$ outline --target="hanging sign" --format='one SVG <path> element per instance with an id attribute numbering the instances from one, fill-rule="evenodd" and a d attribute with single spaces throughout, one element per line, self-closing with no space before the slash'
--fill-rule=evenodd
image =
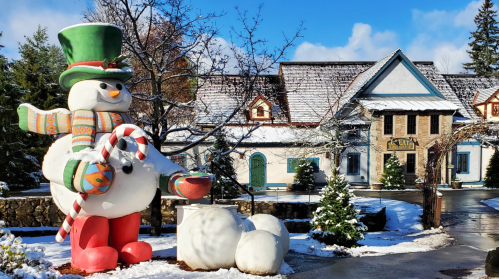
<path id="1" fill-rule="evenodd" d="M 402 138 L 396 138 L 387 142 L 387 150 L 390 151 L 406 151 L 415 150 L 415 145 L 414 141 L 408 139 Z"/>

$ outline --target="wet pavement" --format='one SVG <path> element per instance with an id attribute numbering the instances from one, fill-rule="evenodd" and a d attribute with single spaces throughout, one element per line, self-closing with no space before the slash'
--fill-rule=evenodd
<path id="1" fill-rule="evenodd" d="M 499 190 L 448 190 L 442 192 L 443 196 L 442 205 L 442 224 L 446 230 L 455 240 L 453 245 L 434 251 L 419 253 L 396 254 L 374 257 L 346 258 L 324 258 L 294 253 L 288 255 L 285 260 L 295 271 L 289 278 L 366 278 L 459 278 L 470 274 L 472 269 L 483 268 L 488 249 L 497 247 L 499 243 L 499 211 L 487 206 L 479 201 L 499 197 Z M 400 200 L 416 204 L 422 204 L 422 197 L 419 191 L 398 191 L 394 192 L 382 191 L 381 198 Z M 355 196 L 379 198 L 380 193 L 376 191 L 355 191 Z"/>

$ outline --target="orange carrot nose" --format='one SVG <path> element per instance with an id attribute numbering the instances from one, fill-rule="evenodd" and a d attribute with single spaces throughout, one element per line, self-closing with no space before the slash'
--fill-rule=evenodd
<path id="1" fill-rule="evenodd" d="M 110 91 L 110 95 L 112 98 L 116 98 L 118 95 L 119 97 L 120 91 L 116 90 L 112 90 L 114 91 Z"/>

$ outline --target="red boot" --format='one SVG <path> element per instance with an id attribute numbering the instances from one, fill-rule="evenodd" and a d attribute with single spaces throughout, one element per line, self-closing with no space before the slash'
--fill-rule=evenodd
<path id="1" fill-rule="evenodd" d="M 108 246 L 109 226 L 108 219 L 103 217 L 93 216 L 89 217 L 77 217 L 70 232 L 71 250 L 72 262 L 71 267 L 79 269 L 88 273 L 92 273 L 109 269 L 115 269 L 117 265 L 118 255 L 117 251 L 113 248 Z"/>
<path id="2" fill-rule="evenodd" d="M 150 260 L 152 257 L 152 247 L 147 242 L 138 242 L 138 237 L 140 226 L 140 219 L 141 221 L 140 213 L 137 212 L 120 218 L 109 220 L 110 234 L 109 242 L 111 247 L 115 248 L 118 253 L 120 261 L 129 264 L 133 264 Z"/>

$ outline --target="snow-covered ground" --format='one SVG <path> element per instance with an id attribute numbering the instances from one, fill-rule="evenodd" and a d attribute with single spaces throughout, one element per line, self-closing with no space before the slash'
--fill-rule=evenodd
<path id="1" fill-rule="evenodd" d="M 379 199 L 373 198 L 363 198 L 357 197 L 352 199 L 355 206 L 386 207 L 387 222 L 385 228 L 388 231 L 366 233 L 365 239 L 358 243 L 365 246 L 354 248 L 347 248 L 334 245 L 325 245 L 309 237 L 309 234 L 291 234 L 291 240 L 290 249 L 300 253 L 309 254 L 324 257 L 347 256 L 377 256 L 389 254 L 419 252 L 423 252 L 437 249 L 448 245 L 452 239 L 440 228 L 423 231 L 420 216 L 423 210 L 420 206 L 400 201 L 385 199 L 381 199 L 381 205 Z"/>
<path id="2" fill-rule="evenodd" d="M 422 212 L 421 207 L 401 201 L 382 199 L 374 198 L 366 198 L 356 197 L 352 199 L 356 207 L 366 206 L 371 207 L 386 207 L 387 222 L 385 228 L 388 231 L 367 233 L 364 240 L 360 241 L 363 246 L 355 248 L 347 248 L 336 246 L 328 246 L 308 237 L 308 234 L 290 234 L 290 250 L 297 252 L 324 257 L 345 256 L 378 256 L 388 254 L 430 251 L 448 245 L 451 239 L 442 229 L 436 229 L 423 231 L 419 216 Z M 117 270 L 104 274 L 94 274 L 88 278 L 235 278 L 260 278 L 260 276 L 255 276 L 242 273 L 234 268 L 228 270 L 222 269 L 215 272 L 189 272 L 181 270 L 177 265 L 173 265 L 161 260 L 156 260 L 139 264 L 123 270 Z M 60 244 L 55 241 L 54 236 L 44 236 L 42 237 L 29 237 L 23 238 L 23 242 L 34 246 L 44 246 L 47 260 L 58 266 L 71 261 L 71 257 L 69 236 L 64 243 Z M 140 235 L 140 240 L 150 243 L 154 249 L 153 256 L 176 257 L 176 234 L 164 234 L 163 237 L 151 237 L 147 235 Z M 295 202 L 308 202 L 308 196 L 300 196 L 282 196 L 283 200 Z M 294 271 L 284 262 L 281 267 L 280 274 L 288 274 Z M 274 197 L 258 196 L 259 200 L 272 200 Z M 268 278 L 282 278 L 282 275 L 276 275 Z M 318 202 L 318 196 L 311 196 L 317 198 L 311 202 Z"/>
<path id="3" fill-rule="evenodd" d="M 242 273 L 235 268 L 228 270 L 224 269 L 214 272 L 190 272 L 181 270 L 177 265 L 173 265 L 161 260 L 144 262 L 123 270 L 118 270 L 103 274 L 95 274 L 86 278 L 235 278 L 261 278 L 261 277 Z M 42 246 L 46 248 L 45 253 L 46 255 L 45 259 L 53 263 L 55 267 L 71 261 L 71 254 L 70 235 L 62 244 L 55 242 L 54 236 L 44 236 L 42 237 L 35 237 L 23 238 L 23 243 L 27 243 L 30 246 Z M 164 234 L 163 237 L 151 237 L 147 235 L 140 235 L 139 240 L 150 243 L 153 248 L 153 257 L 176 257 L 176 234 Z M 284 274 L 288 274 L 294 271 L 284 262 L 279 273 Z M 282 275 L 270 276 L 263 278 L 282 278 Z"/>
<path id="4" fill-rule="evenodd" d="M 493 198 L 495 199 L 482 200 L 481 202 L 497 210 L 499 210 L 499 198 Z"/>

